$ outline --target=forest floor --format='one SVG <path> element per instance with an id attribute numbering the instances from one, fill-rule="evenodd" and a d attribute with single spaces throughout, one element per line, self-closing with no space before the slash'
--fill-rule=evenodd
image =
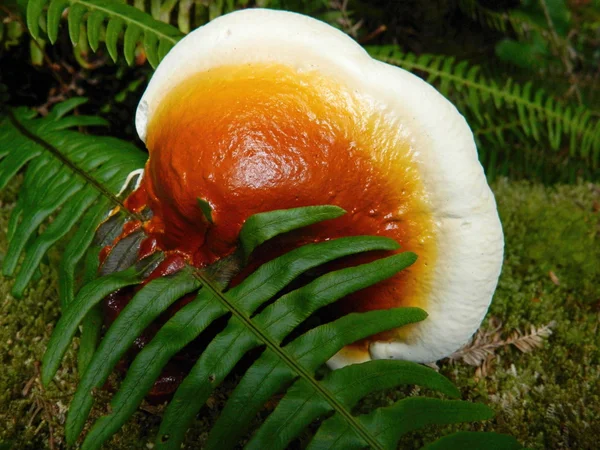
<path id="1" fill-rule="evenodd" d="M 529 183 L 501 180 L 493 184 L 506 236 L 505 262 L 495 298 L 476 340 L 451 358 L 438 362 L 439 370 L 460 387 L 463 398 L 486 403 L 496 411 L 496 418 L 483 424 L 464 425 L 412 434 L 403 441 L 401 448 L 416 448 L 451 429 L 493 430 L 514 435 L 527 447 L 538 449 L 595 449 L 600 431 L 600 224 L 600 186 L 585 183 L 574 186 L 546 187 Z M 39 382 L 39 362 L 59 313 L 54 272 L 50 264 L 42 267 L 40 276 L 21 300 L 10 296 L 11 280 L 0 278 L 0 449 L 64 449 L 63 426 L 68 405 L 77 380 L 74 357 L 75 343 L 51 387 L 46 392 Z M 160 420 L 156 407 L 145 405 L 106 448 L 116 449 L 150 449 L 153 435 Z M 235 380 L 229 380 L 217 391 L 200 413 L 193 429 L 188 433 L 187 448 L 199 448 Z M 14 182 L 0 194 L 0 263 L 6 250 L 6 227 L 16 191 Z M 366 402 L 391 403 L 405 395 L 414 395 L 417 391 L 412 388 L 403 391 L 393 390 L 372 396 Z M 100 406 L 94 413 L 100 415 L 106 406 Z M 99 393 L 100 400 L 109 394 Z"/>

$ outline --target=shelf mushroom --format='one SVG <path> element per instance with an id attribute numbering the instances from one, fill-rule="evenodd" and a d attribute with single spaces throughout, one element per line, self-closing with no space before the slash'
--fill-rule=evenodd
<path id="1" fill-rule="evenodd" d="M 345 312 L 404 306 L 420 306 L 430 314 L 425 321 L 345 348 L 330 361 L 332 368 L 372 359 L 393 358 L 432 363 L 461 347 L 478 328 L 488 308 L 499 277 L 503 254 L 503 236 L 495 202 L 479 162 L 471 130 L 452 104 L 427 83 L 409 72 L 372 59 L 360 46 L 342 32 L 319 21 L 294 13 L 248 8 L 219 18 L 184 37 L 161 62 L 137 108 L 136 129 L 151 153 L 140 188 L 128 199 L 129 205 L 146 205 L 154 212 L 149 227 L 155 245 L 164 250 L 177 250 L 198 266 L 209 264 L 233 252 L 242 222 L 254 212 L 321 204 L 336 204 L 349 212 L 344 217 L 308 228 L 297 240 L 304 242 L 354 235 L 389 236 L 420 257 L 414 265 L 392 278 L 338 302 Z M 204 226 L 197 201 L 199 197 L 210 205 L 213 223 Z"/>

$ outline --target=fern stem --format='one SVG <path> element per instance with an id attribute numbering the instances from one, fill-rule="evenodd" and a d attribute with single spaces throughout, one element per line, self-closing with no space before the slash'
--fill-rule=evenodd
<path id="1" fill-rule="evenodd" d="M 137 220 L 143 221 L 143 217 L 136 213 L 128 210 L 120 199 L 116 197 L 113 193 L 109 191 L 101 184 L 82 170 L 70 160 L 64 156 L 61 152 L 48 142 L 30 131 L 18 120 L 10 109 L 7 110 L 9 119 L 16 129 L 27 138 L 39 145 L 52 154 L 53 156 L 92 186 L 110 200 L 112 203 L 121 208 Z"/>
<path id="2" fill-rule="evenodd" d="M 474 131 L 474 134 L 478 135 L 494 133 L 501 130 L 505 130 L 515 128 L 522 126 L 522 120 L 514 120 L 516 121 L 509 122 L 504 124 L 486 127 L 484 128 L 480 128 Z"/>
<path id="3" fill-rule="evenodd" d="M 220 289 L 208 278 L 197 269 L 194 274 L 206 289 L 210 290 L 215 297 L 260 340 L 290 368 L 295 372 L 317 392 L 331 404 L 344 418 L 370 448 L 380 450 L 386 450 L 359 421 L 339 402 L 331 392 L 315 380 L 307 370 L 302 366 L 294 363 L 292 359 L 287 352 L 268 336 L 262 333 L 252 320 L 248 317 L 223 295 Z"/>

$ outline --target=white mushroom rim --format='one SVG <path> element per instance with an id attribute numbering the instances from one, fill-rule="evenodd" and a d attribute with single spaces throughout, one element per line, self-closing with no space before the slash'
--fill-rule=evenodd
<path id="1" fill-rule="evenodd" d="M 411 147 L 411 158 L 425 191 L 434 229 L 437 257 L 420 291 L 427 297 L 425 309 L 429 315 L 426 320 L 411 327 L 409 333 L 394 341 L 378 341 L 370 343 L 368 352 L 341 351 L 328 362 L 334 368 L 371 359 L 404 359 L 419 362 L 432 362 L 449 355 L 466 342 L 478 328 L 490 304 L 501 269 L 504 241 L 495 201 L 478 159 L 472 133 L 464 119 L 450 102 L 424 81 L 408 72 L 372 59 L 357 43 L 340 31 L 314 19 L 293 13 L 259 9 L 246 9 L 219 18 L 189 34 L 176 45 L 159 65 L 137 109 L 136 128 L 142 140 L 147 141 L 149 126 L 161 103 L 172 90 L 193 75 L 232 65 L 274 63 L 286 66 L 300 73 L 316 73 L 343 86 L 397 126 Z"/>

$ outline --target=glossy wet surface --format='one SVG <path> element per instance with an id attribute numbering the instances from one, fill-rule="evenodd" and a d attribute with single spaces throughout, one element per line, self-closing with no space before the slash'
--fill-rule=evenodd
<path id="1" fill-rule="evenodd" d="M 403 251 L 413 251 L 420 257 L 413 266 L 390 279 L 340 300 L 326 314 L 334 316 L 350 312 L 404 306 L 426 307 L 430 271 L 435 261 L 435 229 L 407 130 L 383 110 L 332 82 L 311 73 L 302 73 L 277 65 L 247 65 L 215 69 L 192 77 L 173 90 L 162 101 L 149 125 L 147 144 L 150 155 L 142 185 L 125 203 L 132 210 L 151 209 L 154 216 L 142 226 L 148 237 L 141 245 L 140 256 L 160 250 L 184 259 L 198 267 L 205 266 L 235 251 L 240 227 L 248 217 L 258 212 L 319 204 L 335 204 L 349 212 L 342 217 L 286 234 L 259 248 L 253 256 L 250 267 L 243 271 L 238 280 L 264 262 L 304 243 L 355 235 L 378 235 L 393 238 L 401 244 Z M 363 263 L 385 255 L 379 252 L 349 258 L 327 265 L 327 270 Z M 198 205 L 198 198 L 208 201 L 212 209 L 212 224 L 207 221 Z M 369 344 L 367 340 L 352 346 L 351 352 L 364 352 Z M 400 337 L 399 332 L 389 332 L 370 339 L 392 339 Z M 117 313 L 127 302 L 122 298 L 109 314 Z"/>

